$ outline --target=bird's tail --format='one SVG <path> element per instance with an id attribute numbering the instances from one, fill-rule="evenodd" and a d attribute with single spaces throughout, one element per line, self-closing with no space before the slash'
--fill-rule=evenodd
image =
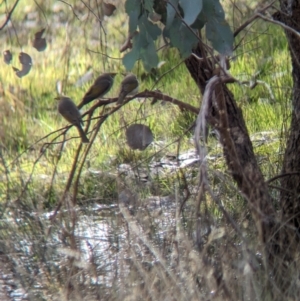
<path id="1" fill-rule="evenodd" d="M 117 105 L 121 105 L 123 103 L 125 96 L 126 98 L 126 93 L 124 92 L 120 92 L 119 97 L 117 103 Z"/>
<path id="2" fill-rule="evenodd" d="M 83 143 L 89 143 L 89 140 L 86 135 L 84 131 L 81 126 L 77 126 L 82 142 Z"/>

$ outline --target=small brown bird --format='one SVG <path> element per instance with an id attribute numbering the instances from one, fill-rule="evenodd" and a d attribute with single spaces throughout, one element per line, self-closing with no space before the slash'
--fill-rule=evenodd
<path id="1" fill-rule="evenodd" d="M 108 93 L 112 86 L 114 81 L 114 77 L 116 76 L 116 73 L 104 73 L 96 79 L 92 85 L 84 96 L 81 102 L 76 108 L 80 109 L 85 105 L 92 101 L 92 100 L 100 98 L 106 94 L 107 93 Z"/>
<path id="2" fill-rule="evenodd" d="M 117 103 L 118 105 L 122 104 L 124 99 L 127 95 L 131 95 L 137 93 L 138 89 L 139 83 L 136 76 L 133 74 L 128 74 L 123 80 L 121 83 L 121 89 L 119 95 L 119 97 Z"/>
<path id="3" fill-rule="evenodd" d="M 82 120 L 81 115 L 78 109 L 75 104 L 69 97 L 64 96 L 60 96 L 55 98 L 58 102 L 58 112 L 70 123 L 74 125 L 78 130 L 83 144 L 84 143 L 89 143 L 89 141 L 85 133 L 82 128 Z"/>

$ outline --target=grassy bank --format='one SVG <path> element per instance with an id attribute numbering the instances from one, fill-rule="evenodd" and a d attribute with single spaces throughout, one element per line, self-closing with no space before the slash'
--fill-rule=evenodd
<path id="1" fill-rule="evenodd" d="M 64 137 L 57 132 L 68 124 L 58 113 L 55 99 L 57 81 L 63 82 L 63 92 L 78 104 L 92 82 L 76 86 L 77 81 L 91 65 L 96 76 L 105 71 L 118 71 L 114 85 L 106 97 L 117 97 L 124 71 L 119 50 L 125 39 L 127 30 L 126 16 L 121 8 L 100 24 L 96 17 L 101 8 L 96 5 L 94 10 L 89 10 L 84 2 L 72 1 L 72 8 L 63 2 L 42 1 L 38 10 L 34 3 L 21 1 L 16 8 L 13 21 L 2 33 L 2 50 L 9 49 L 14 55 L 10 66 L 0 62 L 0 197 L 2 218 L 0 236 L 4 244 L 0 248 L 1 260 L 6 260 L 24 288 L 30 292 L 31 300 L 142 300 L 240 300 L 272 300 L 267 286 L 268 271 L 263 270 L 262 247 L 258 244 L 256 229 L 244 199 L 227 173 L 220 145 L 212 132 L 208 139 L 208 174 L 212 190 L 218 201 L 209 196 L 204 200 L 198 200 L 199 168 L 197 164 L 181 168 L 161 168 L 160 172 L 153 172 L 153 165 L 168 165 L 171 159 L 177 163 L 178 155 L 194 148 L 192 131 L 187 131 L 197 117 L 183 111 L 170 103 L 150 105 L 152 99 L 134 99 L 105 120 L 86 158 L 79 181 L 76 203 L 72 191 L 63 196 L 80 143 L 76 129 L 72 128 L 66 133 L 67 142 L 62 144 Z M 284 34 L 280 28 L 258 21 L 249 30 L 244 38 L 239 36 L 236 43 L 242 42 L 234 53 L 229 72 L 238 80 L 229 86 L 243 112 L 258 160 L 266 179 L 279 173 L 290 115 L 291 68 Z M 160 67 L 153 73 L 147 74 L 140 63 L 133 70 L 140 80 L 140 91 L 159 89 L 165 94 L 197 107 L 201 105 L 201 94 L 175 50 L 161 49 L 159 53 Z M 155 137 L 155 143 L 142 152 L 131 150 L 126 144 L 125 129 L 134 122 L 150 125 Z M 18 55 L 21 50 L 33 58 L 33 67 L 28 75 L 20 79 L 15 74 L 11 66 L 19 67 Z M 46 28 L 47 50 L 38 53 L 31 45 L 32 37 L 42 28 Z M 59 204 L 63 205 L 55 219 L 49 219 L 49 212 Z M 39 281 L 43 291 L 34 292 L 36 272 L 40 275 Z M 98 115 L 106 114 L 113 106 L 97 110 Z M 89 212 L 91 203 L 99 206 Z M 78 163 L 83 159 L 84 152 L 80 152 Z M 276 196 L 279 192 L 275 189 L 271 191 Z"/>

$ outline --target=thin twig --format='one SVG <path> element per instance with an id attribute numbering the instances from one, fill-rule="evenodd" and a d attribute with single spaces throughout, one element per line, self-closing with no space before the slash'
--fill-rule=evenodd
<path id="1" fill-rule="evenodd" d="M 70 173 L 66 184 L 65 189 L 62 196 L 59 201 L 57 206 L 53 214 L 50 218 L 53 222 L 54 221 L 57 214 L 62 206 L 62 205 L 66 199 L 68 193 L 69 193 L 72 182 L 76 171 L 77 165 L 79 158 L 80 153 L 83 146 L 83 145 L 84 144 L 80 143 L 77 150 L 75 155 Z M 76 203 L 74 199 L 73 200 L 73 204 Z"/>
<path id="2" fill-rule="evenodd" d="M 266 181 L 266 183 L 270 184 L 272 182 L 276 180 L 281 178 L 290 176 L 295 175 L 300 175 L 300 172 L 291 172 L 289 173 L 281 174 L 277 175 Z"/>
<path id="3" fill-rule="evenodd" d="M 260 10 L 259 9 L 259 13 L 254 14 L 254 15 L 244 22 L 241 26 L 236 29 L 233 35 L 235 37 L 250 24 L 256 19 L 258 18 L 261 13 L 265 11 L 273 5 L 276 1 L 277 0 L 275 0 L 268 4 Z"/>
<path id="4" fill-rule="evenodd" d="M 154 88 L 161 79 L 166 75 L 174 70 L 182 64 L 185 60 L 183 60 L 181 61 L 173 67 L 165 72 L 161 75 L 160 76 L 155 82 L 153 85 L 151 90 L 154 89 Z"/>
<path id="5" fill-rule="evenodd" d="M 76 14 L 74 9 L 72 5 L 62 0 L 58 0 L 58 1 L 63 3 L 67 5 L 71 8 L 73 13 L 78 20 L 80 20 L 80 19 L 77 14 Z"/>
<path id="6" fill-rule="evenodd" d="M 265 16 L 260 13 L 257 13 L 257 16 L 262 19 L 271 23 L 278 25 L 282 27 L 288 31 L 292 32 L 293 33 L 299 38 L 300 38 L 300 36 L 299 32 L 283 23 L 269 18 Z"/>
<path id="7" fill-rule="evenodd" d="M 102 22 L 102 20 L 96 15 L 91 7 L 82 0 L 81 1 L 88 9 L 96 18 L 101 24 Z"/>
<path id="8" fill-rule="evenodd" d="M 7 16 L 5 21 L 0 28 L 1 31 L 5 26 L 6 26 L 10 19 L 14 10 L 16 7 L 19 1 L 20 0 L 16 0 L 15 4 L 14 5 L 7 15 Z"/>
<path id="9" fill-rule="evenodd" d="M 87 51 L 95 54 L 99 54 L 108 58 L 115 60 L 122 60 L 122 58 L 112 57 L 108 55 L 101 52 L 92 50 L 88 48 L 86 48 Z"/>

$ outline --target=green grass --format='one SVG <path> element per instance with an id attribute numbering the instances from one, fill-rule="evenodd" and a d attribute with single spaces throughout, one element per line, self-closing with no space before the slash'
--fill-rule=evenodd
<path id="1" fill-rule="evenodd" d="M 106 36 L 95 19 L 81 1 L 69 1 L 82 21 L 77 20 L 69 6 L 61 2 L 39 1 L 38 21 L 35 27 L 26 28 L 24 12 L 35 12 L 36 2 L 20 1 L 14 16 L 14 25 L 18 30 L 18 41 L 15 35 L 1 35 L 2 49 L 10 49 L 14 55 L 13 66 L 19 66 L 18 54 L 21 50 L 31 55 L 34 63 L 31 72 L 22 79 L 16 77 L 11 67 L 0 61 L 0 194 L 2 216 L 9 210 L 9 219 L 1 218 L 1 254 L 6 254 L 16 270 L 22 272 L 20 279 L 26 289 L 36 282 L 30 264 L 34 264 L 45 296 L 42 300 L 50 300 L 50 295 L 57 299 L 82 300 L 117 300 L 167 300 L 174 293 L 174 300 L 271 300 L 265 281 L 271 276 L 261 260 L 262 249 L 248 205 L 228 173 L 220 144 L 214 137 L 209 136 L 207 148 L 212 159 L 208 160 L 208 178 L 214 195 L 242 232 L 237 233 L 209 193 L 204 200 L 199 200 L 199 165 L 174 171 L 166 169 L 160 174 L 149 174 L 149 164 L 164 158 L 167 153 L 172 154 L 194 148 L 190 132 L 185 132 L 197 117 L 181 110 L 171 104 L 150 106 L 151 100 L 133 100 L 105 121 L 87 157 L 79 181 L 77 199 L 73 199 L 72 186 L 56 219 L 50 220 L 47 215 L 62 199 L 80 140 L 71 138 L 62 148 L 60 144 L 53 144 L 43 153 L 41 148 L 59 134 L 53 132 L 66 126 L 66 121 L 58 114 L 55 101 L 57 80 L 64 81 L 64 93 L 78 103 L 91 83 L 76 88 L 74 84 L 90 64 L 98 75 L 105 70 L 120 72 L 108 97 L 117 97 L 124 70 L 119 49 L 126 37 L 127 27 L 123 7 L 112 17 L 103 21 Z M 260 168 L 267 180 L 279 173 L 290 115 L 290 102 L 292 82 L 289 54 L 283 32 L 277 27 L 258 21 L 252 28 L 236 52 L 229 71 L 238 81 L 229 87 L 243 112 Z M 200 106 L 201 98 L 199 91 L 183 63 L 171 70 L 181 60 L 176 51 L 163 49 L 159 53 L 160 60 L 165 62 L 155 76 L 146 74 L 141 63 L 137 63 L 133 71 L 140 79 L 141 89 L 159 89 L 164 93 L 195 106 Z M 142 152 L 129 149 L 125 137 L 125 129 L 134 122 L 143 123 L 151 127 L 157 143 Z M 123 187 L 136 195 L 137 203 L 133 203 L 135 215 L 120 206 L 115 210 L 91 210 L 89 205 L 96 203 L 103 205 L 116 204 Z M 171 205 L 186 201 L 183 212 L 163 207 L 152 209 L 148 196 L 169 196 Z M 49 44 L 45 52 L 39 53 L 31 47 L 30 41 L 35 32 L 47 27 L 46 37 Z M 117 177 L 120 164 L 130 164 L 137 176 L 126 177 L 126 172 Z M 138 180 L 139 172 L 153 177 L 146 184 Z M 76 129 L 72 128 L 66 134 L 67 139 L 78 136 Z M 223 290 L 225 284 L 233 298 L 224 299 Z M 219 272 L 223 273 L 222 285 L 217 284 Z M 278 199 L 278 190 L 271 189 L 274 200 Z M 249 87 L 255 76 L 258 83 L 253 89 Z M 213 237 L 214 231 L 225 232 L 219 238 Z M 211 227 L 212 233 L 201 234 L 207 226 Z M 110 280 L 108 270 L 114 271 L 116 276 Z M 94 299 L 87 294 L 93 291 L 99 294 Z M 102 252 L 101 245 L 108 241 L 108 248 Z M 161 80 L 155 85 L 156 79 L 164 74 Z M 81 231 L 82 226 L 93 233 Z M 97 224 L 105 229 L 98 232 Z M 72 290 L 74 295 L 63 296 Z M 291 265 L 291 276 L 296 273 Z M 296 294 L 291 288 L 290 295 Z"/>
<path id="2" fill-rule="evenodd" d="M 30 41 L 34 33 L 45 25 L 45 20 L 42 15 L 40 25 L 27 31 L 18 33 L 18 40 L 24 42 L 21 48 L 16 41 L 16 37 L 7 35 L 2 49 L 10 49 L 14 55 L 12 66 L 18 66 L 18 54 L 21 50 L 31 55 L 34 63 L 31 72 L 21 79 L 16 77 L 11 67 L 1 62 L 0 80 L 4 94 L 0 100 L 3 105 L 0 128 L 4 134 L 0 137 L 1 143 L 5 148 L 5 159 L 7 164 L 22 153 L 20 169 L 29 175 L 32 164 L 40 154 L 40 149 L 44 142 L 49 142 L 54 135 L 39 142 L 41 138 L 67 124 L 56 111 L 56 80 L 65 80 L 64 93 L 78 103 L 91 83 L 78 88 L 73 85 L 90 64 L 98 74 L 105 70 L 116 71 L 121 74 L 116 77 L 114 86 L 106 97 L 118 96 L 119 86 L 124 70 L 119 49 L 126 35 L 126 17 L 120 12 L 103 23 L 106 36 L 92 16 L 84 22 L 77 20 L 66 5 L 59 3 L 61 20 L 68 20 L 70 24 L 47 28 L 46 35 L 48 46 L 45 52 L 39 53 L 31 46 Z M 282 30 L 259 21 L 257 25 L 252 27 L 251 31 L 236 52 L 237 56 L 231 63 L 230 73 L 240 82 L 249 81 L 243 84 L 235 83 L 230 86 L 238 103 L 242 108 L 250 135 L 263 131 L 273 131 L 278 138 L 284 129 L 281 124 L 287 125 L 289 118 L 289 99 L 291 83 L 289 55 Z M 115 169 L 115 165 L 132 160 L 144 160 L 153 153 L 153 149 L 143 153 L 131 151 L 125 143 L 125 128 L 133 122 L 142 122 L 151 126 L 156 140 L 161 141 L 166 145 L 181 136 L 193 121 L 194 115 L 182 113 L 170 104 L 150 106 L 150 100 L 139 103 L 136 99 L 105 121 L 88 157 L 88 165 L 96 169 L 107 170 Z M 167 72 L 181 60 L 173 48 L 170 52 L 165 50 L 159 52 L 160 60 L 165 62 L 158 71 L 158 76 L 167 73 L 154 87 L 155 79 L 149 76 L 142 80 L 140 90 L 156 88 L 171 96 L 198 107 L 201 100 L 199 92 L 183 63 L 174 70 Z M 58 176 L 64 178 L 69 171 L 79 139 L 71 139 L 65 147 L 58 168 Z M 59 145 L 54 145 L 35 167 L 35 174 L 52 174 L 59 150 Z M 265 144 L 264 148 L 254 147 L 257 153 L 273 154 L 272 162 L 277 160 L 276 156 L 279 146 L 279 141 Z M 15 14 L 15 21 L 17 25 L 24 17 L 22 11 L 32 11 L 35 3 L 28 3 L 25 8 L 24 3 L 17 6 Z M 48 23 L 51 24 L 51 10 L 53 6 L 49 0 L 43 7 Z M 181 141 L 181 150 L 192 148 L 188 134 Z M 133 71 L 140 79 L 144 73 L 142 65 L 138 62 Z M 259 73 L 255 78 L 260 81 L 255 88 L 249 89 L 249 83 Z M 67 137 L 77 136 L 77 131 L 73 128 L 67 132 Z M 13 178 L 18 178 L 18 172 L 11 165 L 10 170 Z M 162 152 L 177 151 L 176 143 Z M 57 185 L 61 188 L 65 181 L 58 181 Z M 88 52 L 88 48 L 98 53 Z M 211 141 L 213 149 L 216 142 Z M 0 187 L 5 190 L 3 183 Z"/>

